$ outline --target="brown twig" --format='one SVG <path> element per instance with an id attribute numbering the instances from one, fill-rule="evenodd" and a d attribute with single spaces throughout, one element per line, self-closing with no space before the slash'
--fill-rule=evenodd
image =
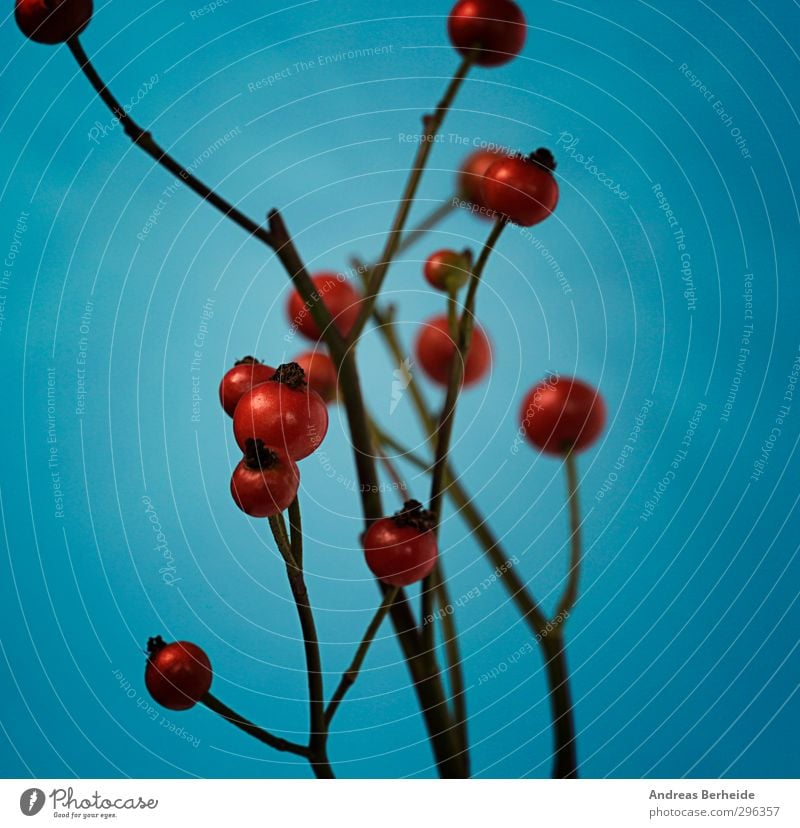
<path id="1" fill-rule="evenodd" d="M 307 746 L 298 744 L 279 737 L 277 737 L 238 714 L 210 693 L 206 693 L 200 701 L 204 705 L 238 728 L 277 751 L 294 753 L 305 758 L 309 758 L 309 750 Z"/>
<path id="2" fill-rule="evenodd" d="M 285 562 L 288 579 L 302 629 L 308 679 L 310 732 L 309 745 L 309 760 L 316 775 L 320 778 L 335 778 L 327 756 L 327 730 L 324 713 L 324 694 L 321 661 L 317 631 L 303 574 L 292 552 L 292 546 L 302 541 L 296 540 L 298 534 L 293 531 L 290 543 L 285 542 L 288 536 L 282 514 L 268 519 L 279 551 Z"/>
<path id="3" fill-rule="evenodd" d="M 399 589 L 395 587 L 387 591 L 373 618 L 368 626 L 364 636 L 348 669 L 344 673 L 336 690 L 333 695 L 325 713 L 326 726 L 330 727 L 331 722 L 345 695 L 355 682 L 372 642 L 398 593 Z"/>
<path id="4" fill-rule="evenodd" d="M 371 271 L 369 282 L 358 318 L 350 334 L 350 342 L 355 342 L 369 319 L 389 268 L 395 257 L 402 240 L 404 228 L 437 133 L 474 61 L 474 54 L 468 54 L 463 58 L 444 95 L 433 114 L 424 116 L 424 128 L 414 161 L 390 231 L 380 258 Z"/>

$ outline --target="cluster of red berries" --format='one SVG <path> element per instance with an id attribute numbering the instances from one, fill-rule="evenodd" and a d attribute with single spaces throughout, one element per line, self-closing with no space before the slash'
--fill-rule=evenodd
<path id="1" fill-rule="evenodd" d="M 226 373 L 219 386 L 222 407 L 233 420 L 234 436 L 244 456 L 232 474 L 231 492 L 239 508 L 255 517 L 271 517 L 285 510 L 295 498 L 300 480 L 297 462 L 318 449 L 328 429 L 327 405 L 338 398 L 337 368 L 319 344 L 322 334 L 303 299 L 294 291 L 286 308 L 291 324 L 317 346 L 276 369 L 247 356 Z M 530 226 L 547 218 L 557 206 L 559 194 L 553 155 L 544 148 L 528 155 L 485 149 L 473 153 L 460 170 L 458 194 L 481 217 Z M 586 449 L 601 434 L 607 413 L 598 391 L 576 379 L 556 379 L 542 381 L 525 396 L 520 414 L 522 430 L 531 443 L 546 453 L 562 454 Z M 433 570 L 438 554 L 434 516 L 417 501 L 408 501 L 397 514 L 373 522 L 362 538 L 366 561 L 373 574 L 386 585 L 404 587 L 421 580 Z M 477 65 L 491 67 L 506 64 L 522 50 L 526 35 L 525 17 L 513 0 L 458 0 L 448 19 L 448 33 L 455 48 Z M 186 710 L 207 696 L 213 678 L 207 654 L 195 644 L 183 641 L 168 643 L 159 637 L 149 639 L 145 683 L 154 699 L 169 709 Z M 15 0 L 15 18 L 22 32 L 33 41 L 51 44 L 64 42 L 82 32 L 92 18 L 93 0 Z M 414 349 L 420 366 L 432 381 L 446 386 L 457 348 L 449 317 L 439 315 L 422 326 Z M 325 272 L 313 277 L 316 299 L 325 304 L 338 331 L 346 338 L 359 316 L 361 295 L 340 275 Z M 438 250 L 427 259 L 423 274 L 430 285 L 454 297 L 470 278 L 472 259 L 468 251 Z M 486 375 L 491 363 L 491 348 L 484 330 L 477 324 L 464 362 L 463 385 L 473 384 Z"/>

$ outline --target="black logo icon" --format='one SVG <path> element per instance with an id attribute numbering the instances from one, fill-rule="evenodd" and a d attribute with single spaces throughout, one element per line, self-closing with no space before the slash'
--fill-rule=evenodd
<path id="1" fill-rule="evenodd" d="M 40 788 L 31 788 L 24 791 L 20 798 L 20 808 L 23 814 L 30 816 L 38 814 L 44 805 L 45 801 L 45 794 Z"/>

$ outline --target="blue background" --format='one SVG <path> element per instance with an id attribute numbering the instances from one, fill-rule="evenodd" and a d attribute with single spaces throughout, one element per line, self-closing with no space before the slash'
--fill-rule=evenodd
<path id="1" fill-rule="evenodd" d="M 634 0 L 592 8 L 545 0 L 524 4 L 531 30 L 522 56 L 503 68 L 472 72 L 434 150 L 414 219 L 449 196 L 463 156 L 484 140 L 527 150 L 546 144 L 558 155 L 561 201 L 555 216 L 526 234 L 512 227 L 488 269 L 477 312 L 495 344 L 492 378 L 464 395 L 453 458 L 523 575 L 546 606 L 555 605 L 565 570 L 567 533 L 562 470 L 556 461 L 514 446 L 519 402 L 527 388 L 550 371 L 581 376 L 601 388 L 611 415 L 603 440 L 579 459 L 587 552 L 581 596 L 567 627 L 584 776 L 797 776 L 798 654 L 798 398 L 776 425 L 798 352 L 798 162 L 797 8 L 787 3 L 674 2 L 666 12 Z M 9 17 L 2 24 L 0 251 L 6 259 L 0 334 L 2 409 L 0 605 L 0 769 L 5 776 L 309 776 L 305 762 L 269 751 L 201 708 L 152 720 L 142 679 L 144 642 L 152 634 L 197 641 L 214 662 L 216 694 L 275 732 L 300 740 L 306 726 L 305 681 L 298 623 L 266 526 L 237 512 L 227 490 L 236 450 L 215 396 L 218 379 L 233 360 L 251 352 L 274 364 L 306 347 L 286 334 L 286 276 L 269 252 L 173 182 L 115 128 L 66 50 L 26 43 Z M 202 16 L 185 0 L 137 8 L 101 1 L 82 42 L 123 102 L 138 97 L 132 114 L 182 161 L 256 219 L 279 205 L 311 269 L 346 269 L 350 252 L 377 256 L 411 159 L 422 113 L 434 106 L 457 62 L 444 31 L 449 3 L 305 2 L 284 9 L 231 1 Z M 457 609 L 468 684 L 475 772 L 482 776 L 547 776 L 550 760 L 549 712 L 540 655 L 523 652 L 530 636 L 496 583 Z M 358 550 L 359 510 L 342 413 L 335 409 L 323 453 L 301 464 L 309 587 L 322 636 L 327 692 L 331 693 L 376 605 L 377 593 Z M 431 756 L 406 671 L 387 624 L 335 725 L 329 753 L 340 776 L 433 775 Z M 406 343 L 442 303 L 420 277 L 421 260 L 436 246 L 479 246 L 488 229 L 480 220 L 460 212 L 393 266 L 387 284 Z M 391 414 L 392 365 L 374 332 L 363 342 L 360 360 L 371 405 L 384 426 L 423 448 L 407 397 Z M 491 573 L 459 519 L 447 511 L 442 558 L 457 600 Z M 669 470 L 699 405 L 703 411 L 684 457 L 647 520 L 644 505 Z M 166 584 L 144 496 L 158 515 L 178 581 Z M 653 189 L 659 183 L 685 236 L 686 251 L 679 250 Z M 57 517 L 49 459 L 55 446 L 64 517 Z M 78 414 L 78 359 L 85 354 L 86 409 Z M 623 200 L 587 168 L 587 157 L 627 193 Z M 688 254 L 695 296 L 684 296 L 680 252 Z M 742 333 L 753 321 L 750 349 L 737 375 Z M 760 476 L 753 469 L 775 427 L 779 429 Z M 413 493 L 424 498 L 426 482 L 404 466 Z M 746 319 L 746 273 L 752 273 L 752 319 Z M 652 402 L 635 443 L 629 438 L 647 401 Z M 149 234 L 141 230 L 161 199 L 164 207 Z M 710 92 L 694 89 L 683 63 Z M 192 389 L 202 397 L 193 421 Z"/>

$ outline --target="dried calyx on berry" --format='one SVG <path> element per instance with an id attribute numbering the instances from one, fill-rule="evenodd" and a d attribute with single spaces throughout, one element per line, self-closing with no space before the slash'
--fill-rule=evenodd
<path id="1" fill-rule="evenodd" d="M 301 366 L 294 362 L 283 364 L 278 367 L 271 379 L 287 386 L 292 389 L 304 389 L 306 386 L 305 372 Z"/>
<path id="2" fill-rule="evenodd" d="M 541 147 L 528 155 L 527 159 L 533 163 L 550 172 L 552 172 L 556 169 L 557 163 L 551 151 L 545 148 Z"/>
<path id="3" fill-rule="evenodd" d="M 435 528 L 436 520 L 433 512 L 426 510 L 420 502 L 412 499 L 405 502 L 403 508 L 394 515 L 392 519 L 398 528 L 411 527 L 416 529 L 422 532 L 429 531 Z"/>
<path id="4" fill-rule="evenodd" d="M 162 636 L 158 635 L 159 636 L 149 637 L 147 644 L 147 651 L 148 657 L 152 659 L 159 652 L 167 646 Z"/>
<path id="5" fill-rule="evenodd" d="M 267 470 L 276 464 L 279 460 L 278 456 L 274 451 L 267 447 L 261 439 L 253 439 L 251 438 L 246 441 L 244 457 L 244 462 L 247 467 L 255 471 L 262 470 Z"/>
<path id="6" fill-rule="evenodd" d="M 248 355 L 239 360 L 234 363 L 235 366 L 246 364 L 262 364 L 260 360 L 250 355 Z"/>

